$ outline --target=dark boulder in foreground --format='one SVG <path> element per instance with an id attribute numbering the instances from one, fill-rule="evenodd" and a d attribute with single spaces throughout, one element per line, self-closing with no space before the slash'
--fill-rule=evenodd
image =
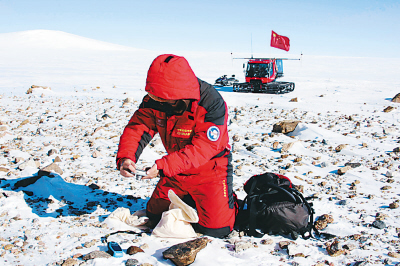
<path id="1" fill-rule="evenodd" d="M 210 241 L 207 237 L 201 237 L 203 238 L 198 238 L 194 240 L 189 241 L 175 245 L 169 248 L 163 252 L 163 257 L 166 259 L 170 259 L 175 265 L 180 266 L 185 266 L 193 263 L 196 257 L 197 253 L 201 250 L 206 247 L 206 246 Z"/>

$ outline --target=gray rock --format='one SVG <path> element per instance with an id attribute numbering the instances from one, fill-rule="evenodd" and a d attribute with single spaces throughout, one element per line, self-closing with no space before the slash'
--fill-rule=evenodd
<path id="1" fill-rule="evenodd" d="M 39 170 L 46 172 L 54 172 L 60 175 L 64 174 L 63 173 L 62 169 L 55 163 L 51 163 L 51 164 Z"/>
<path id="2" fill-rule="evenodd" d="M 93 251 L 88 254 L 82 257 L 82 259 L 86 261 L 89 260 L 99 258 L 109 258 L 112 256 L 108 253 L 103 251 Z"/>
<path id="3" fill-rule="evenodd" d="M 382 221 L 379 221 L 377 220 L 373 222 L 372 225 L 374 227 L 378 229 L 382 229 L 386 228 L 386 224 Z"/>
<path id="4" fill-rule="evenodd" d="M 235 245 L 235 252 L 241 252 L 243 251 L 251 248 L 254 247 L 252 243 L 247 241 L 239 241 L 241 242 L 236 242 Z"/>
<path id="5" fill-rule="evenodd" d="M 321 162 L 320 165 L 322 168 L 328 167 L 329 166 L 329 162 Z"/>
<path id="6" fill-rule="evenodd" d="M 19 168 L 17 169 L 23 170 L 28 167 L 36 168 L 38 167 L 36 163 L 33 159 L 28 159 L 30 160 L 25 161 L 17 167 Z"/>
<path id="7" fill-rule="evenodd" d="M 239 232 L 235 230 L 233 230 L 228 236 L 229 239 L 237 237 L 239 237 Z"/>
<path id="8" fill-rule="evenodd" d="M 81 264 L 79 262 L 79 261 L 73 258 L 69 258 L 63 262 L 62 265 L 63 266 L 73 266 Z"/>
<path id="9" fill-rule="evenodd" d="M 209 241 L 208 237 L 201 237 L 203 238 L 198 238 L 194 240 L 189 241 L 175 245 L 169 248 L 163 252 L 163 256 L 165 259 L 169 259 L 178 266 L 185 266 L 193 263 L 195 259 L 198 252 L 204 248 L 205 248 Z"/>
<path id="10" fill-rule="evenodd" d="M 386 175 L 385 176 L 389 178 L 392 177 L 393 177 L 393 173 L 391 171 L 387 171 Z"/>
<path id="11" fill-rule="evenodd" d="M 128 259 L 125 264 L 125 266 L 134 266 L 138 265 L 139 261 L 136 259 Z"/>
<path id="12" fill-rule="evenodd" d="M 350 166 L 352 168 L 356 168 L 361 166 L 361 163 L 346 163 L 345 166 Z"/>
<path id="13" fill-rule="evenodd" d="M 289 256 L 296 256 L 294 255 L 302 253 L 302 246 L 297 246 L 299 245 L 293 244 L 292 243 L 287 246 L 287 252 Z"/>

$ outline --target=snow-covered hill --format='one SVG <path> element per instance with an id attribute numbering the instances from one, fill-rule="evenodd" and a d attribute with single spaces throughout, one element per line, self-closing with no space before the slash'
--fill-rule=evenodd
<path id="1" fill-rule="evenodd" d="M 0 48 L 13 50 L 24 49 L 45 49 L 43 50 L 52 49 L 60 50 L 71 49 L 76 49 L 83 50 L 81 49 L 106 51 L 125 50 L 140 50 L 132 48 L 100 41 L 75 35 L 60 31 L 46 30 L 32 30 L 26 31 L 0 34 Z"/>
<path id="2" fill-rule="evenodd" d="M 157 181 L 140 181 L 123 178 L 115 169 L 115 158 L 119 137 L 125 125 L 145 94 L 144 89 L 147 70 L 154 57 L 162 53 L 175 53 L 186 57 L 198 77 L 210 83 L 223 74 L 234 74 L 243 81 L 242 61 L 231 57 L 249 57 L 245 54 L 180 52 L 176 51 L 149 51 L 109 44 L 61 32 L 39 30 L 35 31 L 0 34 L 0 198 L 0 265 L 51 265 L 83 262 L 80 256 L 96 250 L 105 251 L 107 247 L 99 240 L 103 236 L 118 229 L 109 227 L 102 222 L 117 207 L 127 207 L 132 212 L 143 208 Z M 325 248 L 335 240 L 322 238 L 296 240 L 289 250 L 281 247 L 287 239 L 281 236 L 265 236 L 264 240 L 235 236 L 228 240 L 213 239 L 198 255 L 193 265 L 393 265 L 399 263 L 399 210 L 400 168 L 399 156 L 400 126 L 399 104 L 390 101 L 400 90 L 398 74 L 400 59 L 326 57 L 303 55 L 301 61 L 284 61 L 285 80 L 294 81 L 297 86 L 292 93 L 280 95 L 235 93 L 228 87 L 219 89 L 230 110 L 230 135 L 233 148 L 234 175 L 234 188 L 240 199 L 245 196 L 242 185 L 252 175 L 268 171 L 283 173 L 304 190 L 305 197 L 313 195 L 316 218 L 324 214 L 330 214 L 334 221 L 321 231 L 335 235 L 342 255 L 330 256 Z M 129 258 L 137 259 L 139 264 L 173 265 L 162 257 L 162 251 L 183 240 L 158 238 L 145 234 L 140 236 L 128 235 L 113 236 L 124 250 L 131 246 L 142 246 L 144 253 L 116 258 L 88 260 L 85 265 L 124 265 Z M 143 153 L 139 165 L 149 166 L 166 152 L 157 138 Z M 300 120 L 297 129 L 289 135 L 271 133 L 273 125 L 283 120 Z M 43 176 L 38 178 L 38 170 L 55 162 L 59 168 L 53 177 Z M 359 167 L 349 169 L 343 176 L 337 173 L 347 163 L 360 163 Z M 244 251 L 234 250 L 242 242 L 253 243 Z M 35 88 L 31 94 L 25 94 L 32 84 L 52 89 Z M 385 222 L 381 230 L 372 225 L 378 220 Z M 292 147 L 286 152 L 281 148 L 290 142 Z M 335 150 L 341 143 L 344 150 Z"/>

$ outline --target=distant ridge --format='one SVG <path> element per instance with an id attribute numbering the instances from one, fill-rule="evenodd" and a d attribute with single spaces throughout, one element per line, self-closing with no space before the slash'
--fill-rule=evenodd
<path id="1" fill-rule="evenodd" d="M 9 33 L 0 33 L 0 49 L 12 49 L 14 50 L 19 48 L 23 49 L 36 48 L 57 49 L 100 50 L 108 51 L 123 50 L 143 50 L 130 47 L 109 43 L 72 34 L 60 31 L 48 30 L 28 30 L 30 31 L 25 31 Z"/>

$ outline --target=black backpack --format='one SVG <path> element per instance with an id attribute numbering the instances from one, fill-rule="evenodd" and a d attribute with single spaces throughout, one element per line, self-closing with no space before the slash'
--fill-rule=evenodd
<path id="1" fill-rule="evenodd" d="M 316 231 L 313 225 L 313 220 L 314 211 L 312 207 L 312 203 L 308 203 L 301 193 L 293 187 L 292 183 L 288 177 L 282 175 L 271 173 L 264 173 L 264 174 L 252 176 L 244 185 L 244 189 L 247 194 L 246 198 L 241 202 L 239 202 L 239 211 L 236 220 L 236 225 L 240 231 L 244 231 L 250 236 L 261 237 L 265 234 L 275 234 L 290 235 L 293 239 L 297 239 L 298 235 L 302 235 L 304 239 L 311 237 L 312 228 Z M 262 230 L 260 234 L 256 229 Z"/>

